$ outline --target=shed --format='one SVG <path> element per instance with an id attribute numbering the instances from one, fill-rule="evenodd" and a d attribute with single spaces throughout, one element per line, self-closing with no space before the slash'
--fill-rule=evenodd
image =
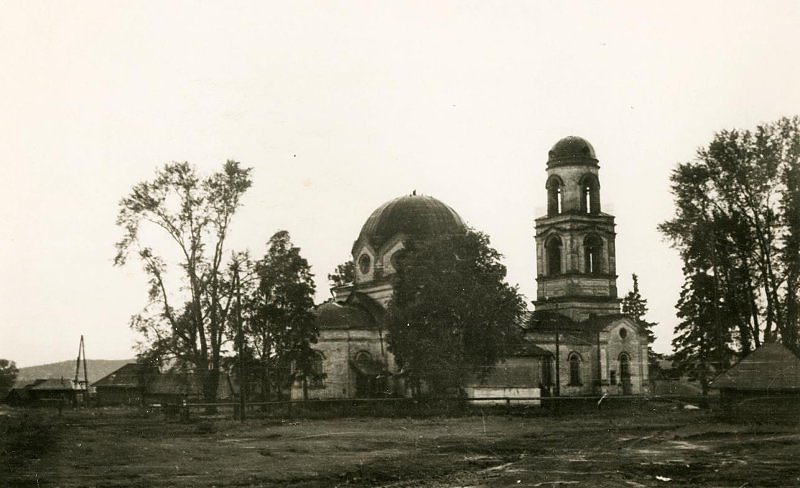
<path id="1" fill-rule="evenodd" d="M 752 406 L 753 413 L 760 412 L 761 417 L 770 415 L 770 410 L 784 405 L 795 409 L 800 402 L 800 358 L 784 346 L 777 343 L 767 343 L 758 348 L 738 363 L 711 381 L 710 388 L 719 389 L 722 405 L 727 408 Z"/>
<path id="2" fill-rule="evenodd" d="M 61 378 L 49 378 L 47 379 L 38 379 L 21 386 L 16 386 L 9 393 L 6 399 L 10 404 L 39 404 L 57 402 L 65 402 L 75 405 L 85 392 L 83 388 L 72 380 Z"/>
<path id="3" fill-rule="evenodd" d="M 126 404 L 131 405 L 142 403 L 147 386 L 159 373 L 156 367 L 135 363 L 128 363 L 92 384 L 97 392 L 97 400 L 100 405 Z"/>
<path id="4" fill-rule="evenodd" d="M 551 353 L 524 339 L 512 346 L 513 353 L 503 361 L 484 369 L 480 374 L 469 374 L 465 379 L 463 390 L 466 396 L 471 399 L 490 398 L 495 400 L 472 400 L 477 405 L 496 405 L 505 404 L 506 397 L 512 404 L 540 405 L 543 382 L 541 361 L 551 357 Z"/>

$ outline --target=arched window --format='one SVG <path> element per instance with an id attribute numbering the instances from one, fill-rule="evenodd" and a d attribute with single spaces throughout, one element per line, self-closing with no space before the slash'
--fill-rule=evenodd
<path id="1" fill-rule="evenodd" d="M 562 258 L 562 244 L 561 239 L 557 236 L 553 236 L 548 239 L 546 247 L 547 274 L 552 276 L 561 274 L 562 264 L 561 266 Z"/>
<path id="2" fill-rule="evenodd" d="M 309 387 L 314 388 L 322 388 L 323 386 L 324 371 L 323 370 L 323 356 L 321 352 L 315 350 L 314 356 L 311 362 L 311 373 L 309 379 Z"/>
<path id="3" fill-rule="evenodd" d="M 585 238 L 584 243 L 584 272 L 588 274 L 598 274 L 602 273 L 602 258 L 603 242 L 601 238 L 596 235 L 590 235 Z"/>
<path id="4" fill-rule="evenodd" d="M 552 176 L 548 181 L 546 187 L 548 194 L 548 215 L 551 216 L 561 214 L 563 211 L 563 182 L 556 176 Z"/>
<path id="5" fill-rule="evenodd" d="M 363 276 L 369 273 L 371 265 L 371 259 L 368 254 L 364 253 L 360 257 L 358 261 L 359 270 Z"/>
<path id="6" fill-rule="evenodd" d="M 580 179 L 581 199 L 581 213 L 600 213 L 599 188 L 599 183 L 594 175 L 588 174 Z"/>
<path id="7" fill-rule="evenodd" d="M 576 353 L 572 353 L 569 357 L 570 384 L 572 386 L 581 386 L 581 360 L 580 356 Z"/>

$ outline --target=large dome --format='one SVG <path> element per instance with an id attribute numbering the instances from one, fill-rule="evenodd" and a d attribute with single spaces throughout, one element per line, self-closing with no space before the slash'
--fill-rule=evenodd
<path id="1" fill-rule="evenodd" d="M 452 208 L 435 198 L 428 196 L 412 194 L 396 198 L 383 204 L 372 213 L 363 226 L 358 239 L 366 238 L 372 246 L 377 249 L 394 236 L 401 233 L 416 238 L 433 236 L 464 231 L 466 226 L 461 218 Z"/>
<path id="2" fill-rule="evenodd" d="M 548 154 L 548 166 L 553 165 L 582 164 L 597 165 L 598 161 L 593 147 L 588 141 L 580 137 L 574 136 L 568 136 L 558 141 L 550 150 Z"/>

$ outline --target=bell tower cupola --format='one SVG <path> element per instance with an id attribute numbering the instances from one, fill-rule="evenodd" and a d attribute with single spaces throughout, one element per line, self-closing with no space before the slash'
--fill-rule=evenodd
<path id="1" fill-rule="evenodd" d="M 605 315 L 619 313 L 619 300 L 617 296 L 616 277 L 614 217 L 602 211 L 600 195 L 599 164 L 593 147 L 587 140 L 575 136 L 568 136 L 557 142 L 548 153 L 546 189 L 547 199 L 547 214 L 535 220 L 537 259 L 537 291 L 536 310 L 554 311 L 579 321 L 594 315 Z"/>

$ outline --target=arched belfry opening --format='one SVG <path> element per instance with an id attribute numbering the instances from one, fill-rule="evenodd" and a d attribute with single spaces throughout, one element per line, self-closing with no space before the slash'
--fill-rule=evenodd
<path id="1" fill-rule="evenodd" d="M 599 183 L 596 176 L 592 174 L 588 174 L 583 176 L 580 181 L 581 213 L 588 214 L 596 214 L 600 212 Z"/>
<path id="2" fill-rule="evenodd" d="M 546 186 L 548 197 L 548 216 L 560 215 L 563 211 L 564 185 L 562 180 L 556 176 L 552 176 L 548 181 Z"/>
<path id="3" fill-rule="evenodd" d="M 584 272 L 587 274 L 602 274 L 603 241 L 598 235 L 589 235 L 584 240 Z"/>
<path id="4" fill-rule="evenodd" d="M 556 235 L 553 235 L 547 241 L 546 248 L 547 274 L 550 276 L 558 275 L 562 273 L 562 241 L 560 237 Z"/>

